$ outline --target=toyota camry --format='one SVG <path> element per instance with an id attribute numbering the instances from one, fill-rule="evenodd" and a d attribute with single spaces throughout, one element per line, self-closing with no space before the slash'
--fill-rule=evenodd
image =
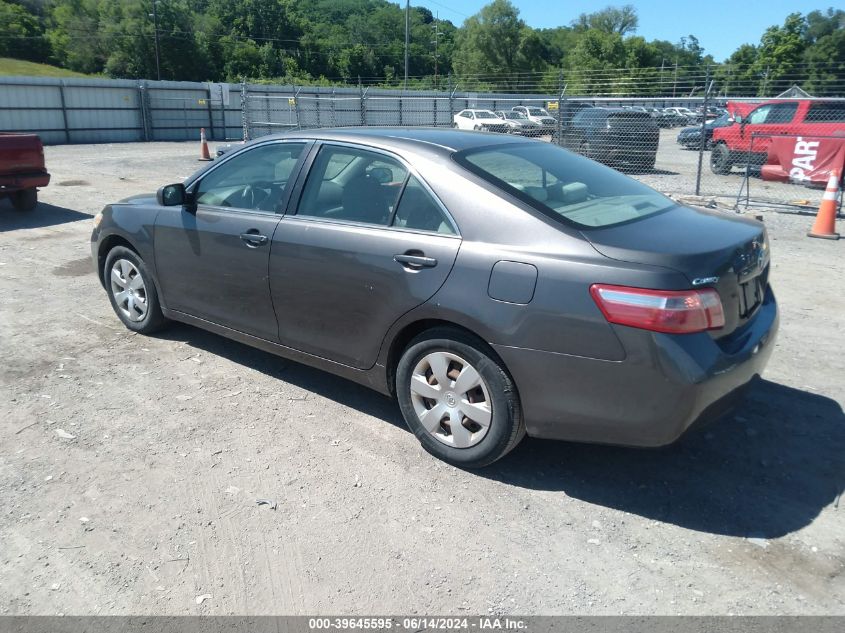
<path id="1" fill-rule="evenodd" d="M 771 353 L 778 323 L 776 302 L 769 284 L 769 248 L 765 226 L 751 219 L 681 205 L 623 174 L 543 141 L 493 134 L 440 129 L 361 128 L 294 132 L 261 138 L 227 153 L 187 180 L 106 206 L 95 219 L 91 243 L 94 264 L 115 313 L 128 329 L 148 335 L 172 320 L 186 323 L 350 379 L 396 398 L 406 422 L 426 450 L 445 461 L 468 468 L 485 466 L 508 453 L 524 436 L 639 446 L 659 446 L 673 442 L 696 422 L 722 414 L 763 369 Z"/>

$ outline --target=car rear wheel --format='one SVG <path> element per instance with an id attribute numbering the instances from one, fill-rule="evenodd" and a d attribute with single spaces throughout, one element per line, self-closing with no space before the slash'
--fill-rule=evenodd
<path id="1" fill-rule="evenodd" d="M 116 314 L 127 328 L 142 334 L 149 334 L 158 330 L 165 324 L 166 320 L 161 311 L 154 282 L 143 261 L 137 253 L 123 246 L 117 246 L 110 251 L 106 258 L 103 276 L 111 304 Z"/>
<path id="2" fill-rule="evenodd" d="M 436 457 L 459 467 L 480 468 L 495 462 L 515 447 L 525 434 L 520 405 L 515 386 L 507 373 L 484 343 L 458 330 L 443 328 L 429 331 L 414 339 L 402 355 L 396 370 L 396 391 L 402 413 L 409 427 L 426 450 Z"/>
<path id="3" fill-rule="evenodd" d="M 716 174 L 723 175 L 731 173 L 732 164 L 730 158 L 730 151 L 724 143 L 720 143 L 715 145 L 711 151 L 710 161 L 711 171 Z"/>
<path id="4" fill-rule="evenodd" d="M 31 188 L 14 192 L 10 194 L 11 202 L 14 208 L 19 211 L 31 211 L 35 209 L 37 205 L 37 189 Z"/>

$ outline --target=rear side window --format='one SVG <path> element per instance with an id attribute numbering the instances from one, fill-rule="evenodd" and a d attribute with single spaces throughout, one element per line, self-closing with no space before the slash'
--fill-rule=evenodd
<path id="1" fill-rule="evenodd" d="M 361 149 L 340 146 L 324 145 L 320 150 L 309 173 L 296 215 L 386 226 L 396 205 L 397 199 L 408 172 L 399 161 L 382 154 Z M 337 164 L 345 165 L 339 173 L 335 173 Z"/>
<path id="2" fill-rule="evenodd" d="M 518 198 L 553 219 L 582 228 L 606 227 L 633 221 L 667 210 L 676 205 L 673 201 L 650 188 L 614 170 L 550 144 L 532 143 L 483 148 L 456 153 L 453 157 L 458 163 L 486 180 L 499 189 Z"/>
<path id="3" fill-rule="evenodd" d="M 440 206 L 422 185 L 416 177 L 411 176 L 403 192 L 393 219 L 392 226 L 409 229 L 434 232 L 449 235 L 455 235 L 454 228 Z"/>
<path id="4" fill-rule="evenodd" d="M 819 123 L 830 122 L 845 122 L 845 103 L 827 102 L 829 103 L 811 103 L 804 121 L 808 122 L 815 122 Z"/>

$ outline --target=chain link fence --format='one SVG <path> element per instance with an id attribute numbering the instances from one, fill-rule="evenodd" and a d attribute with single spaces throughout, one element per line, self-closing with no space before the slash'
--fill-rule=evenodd
<path id="1" fill-rule="evenodd" d="M 797 176 L 792 162 L 797 155 L 810 168 L 817 155 L 799 155 L 788 151 L 770 154 L 771 139 L 791 140 L 793 146 L 815 139 L 842 149 L 845 158 L 845 98 L 807 99 L 808 95 L 796 90 L 796 96 L 734 98 L 709 91 L 698 96 L 672 97 L 624 97 L 607 94 L 568 96 L 564 85 L 558 94 L 516 94 L 448 91 L 407 93 L 364 86 L 322 89 L 273 86 L 246 86 L 241 87 L 245 138 L 250 139 L 291 129 L 354 126 L 428 126 L 535 137 L 553 143 L 623 171 L 662 192 L 698 204 L 728 208 L 748 208 L 758 205 L 785 210 L 815 212 L 821 200 L 829 172 L 809 170 Z M 774 162 L 779 169 L 763 168 Z"/>

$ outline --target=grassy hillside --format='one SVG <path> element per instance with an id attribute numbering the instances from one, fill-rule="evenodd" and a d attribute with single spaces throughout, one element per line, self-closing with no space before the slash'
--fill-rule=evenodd
<path id="1" fill-rule="evenodd" d="M 9 58 L 0 57 L 0 76 L 34 76 L 57 77 L 85 77 L 90 76 L 84 74 L 45 64 Z"/>

